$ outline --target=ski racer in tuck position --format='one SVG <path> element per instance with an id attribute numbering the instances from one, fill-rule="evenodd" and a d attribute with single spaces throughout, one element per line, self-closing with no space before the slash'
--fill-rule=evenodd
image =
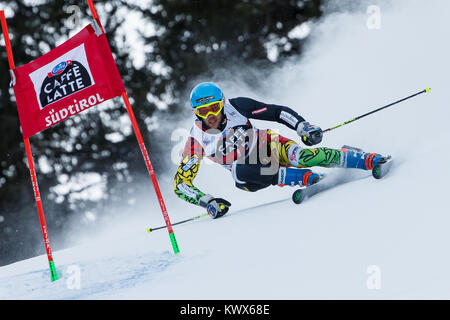
<path id="1" fill-rule="evenodd" d="M 323 135 L 321 128 L 311 124 L 289 107 L 272 104 L 267 104 L 245 97 L 227 99 L 220 88 L 212 82 L 203 82 L 194 87 L 189 98 L 192 109 L 197 118 L 192 127 L 182 154 L 182 159 L 174 179 L 174 191 L 178 197 L 190 203 L 204 207 L 212 218 L 220 217 L 227 213 L 231 204 L 227 200 L 203 193 L 192 183 L 198 172 L 201 160 L 206 157 L 230 170 L 237 187 L 247 191 L 253 192 L 272 185 L 306 187 L 318 182 L 322 176 L 306 168 L 318 166 L 330 168 L 335 167 L 371 170 L 386 159 L 379 153 L 367 153 L 351 149 L 334 149 L 325 147 L 309 148 L 320 143 Z M 284 137 L 271 130 L 259 130 L 252 125 L 249 119 L 255 119 L 279 122 L 296 131 L 306 148 L 302 147 L 294 141 Z"/>

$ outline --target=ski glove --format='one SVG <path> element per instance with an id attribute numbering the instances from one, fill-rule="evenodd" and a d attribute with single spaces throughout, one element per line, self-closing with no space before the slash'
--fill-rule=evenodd
<path id="1" fill-rule="evenodd" d="M 310 124 L 309 122 L 305 121 L 302 122 L 298 124 L 297 131 L 298 135 L 300 136 L 302 141 L 305 145 L 310 146 L 320 143 L 322 141 L 323 133 L 321 128 Z"/>
<path id="2" fill-rule="evenodd" d="M 228 201 L 221 198 L 215 198 L 208 194 L 209 195 L 205 195 L 199 199 L 199 205 L 204 207 L 206 208 L 209 215 L 214 219 L 215 219 L 224 215 L 228 212 L 229 208 L 232 205 Z"/>

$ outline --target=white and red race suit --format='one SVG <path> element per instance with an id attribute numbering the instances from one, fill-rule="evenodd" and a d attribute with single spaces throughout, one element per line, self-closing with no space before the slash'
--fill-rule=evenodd
<path id="1" fill-rule="evenodd" d="M 261 147 L 265 143 L 270 146 L 271 130 L 259 130 L 253 126 L 249 119 L 273 121 L 283 124 L 295 131 L 299 123 L 306 120 L 289 107 L 272 104 L 268 104 L 244 97 L 230 99 L 226 99 L 223 109 L 223 119 L 218 129 L 207 129 L 202 120 L 196 119 L 192 127 L 183 152 L 181 161 L 174 179 L 174 191 L 177 196 L 190 203 L 199 204 L 199 199 L 206 194 L 193 185 L 193 181 L 199 169 L 200 163 L 204 156 L 218 163 L 231 172 L 237 184 L 241 183 L 234 173 L 233 169 L 238 160 L 247 158 L 257 146 Z M 280 164 L 290 165 L 289 161 L 288 148 L 297 143 L 284 137 L 277 135 L 278 141 L 285 146 L 280 152 Z"/>

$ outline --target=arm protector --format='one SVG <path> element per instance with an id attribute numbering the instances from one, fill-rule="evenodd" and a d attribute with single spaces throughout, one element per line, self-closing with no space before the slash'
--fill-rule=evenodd
<path id="1" fill-rule="evenodd" d="M 193 181 L 198 172 L 201 160 L 204 154 L 204 151 L 200 144 L 193 138 L 189 137 L 187 141 L 183 152 L 181 161 L 174 178 L 174 193 L 180 198 L 192 204 L 200 205 L 199 201 L 205 194 L 193 185 Z"/>

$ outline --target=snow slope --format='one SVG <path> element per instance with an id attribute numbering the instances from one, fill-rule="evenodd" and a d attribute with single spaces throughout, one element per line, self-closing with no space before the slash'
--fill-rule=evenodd
<path id="1" fill-rule="evenodd" d="M 269 102 L 290 105 L 311 122 L 325 128 L 430 86 L 431 92 L 329 133 L 324 137 L 323 146 L 336 147 L 346 144 L 362 147 L 367 151 L 393 154 L 397 162 L 391 174 L 382 180 L 373 180 L 367 172 L 321 169 L 317 171 L 354 175 L 355 181 L 337 186 L 298 206 L 288 200 L 292 189 L 272 187 L 255 193 L 248 193 L 235 189 L 228 173 L 215 165 L 202 165 L 195 184 L 203 190 L 233 202 L 232 211 L 222 218 L 212 221 L 207 217 L 197 221 L 174 227 L 181 253 L 173 255 L 167 231 L 161 230 L 147 235 L 145 228 L 164 224 L 159 207 L 152 194 L 136 206 L 146 209 L 134 216 L 114 219 L 94 236 L 86 238 L 73 248 L 54 252 L 54 260 L 63 277 L 52 284 L 49 280 L 46 255 L 0 267 L 0 299 L 344 299 L 450 299 L 450 258 L 448 252 L 450 219 L 448 205 L 450 114 L 448 106 L 450 35 L 450 2 L 444 1 L 404 1 L 381 1 L 381 30 L 367 30 L 365 4 L 351 12 L 334 13 L 319 22 L 305 56 L 282 67 L 267 80 L 267 91 L 255 92 L 235 82 L 220 81 L 229 96 L 248 95 Z M 172 195 L 170 177 L 159 177 L 172 223 L 203 213 L 199 208 L 185 204 Z M 254 122 L 260 127 L 277 128 L 284 135 L 295 139 L 295 133 L 272 123 Z M 372 270 L 379 270 L 379 289 L 371 289 Z M 73 281 L 78 271 L 80 283 Z"/>

